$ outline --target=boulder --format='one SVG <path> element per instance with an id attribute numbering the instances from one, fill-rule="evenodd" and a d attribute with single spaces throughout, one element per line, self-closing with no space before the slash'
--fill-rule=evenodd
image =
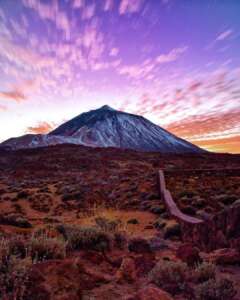
<path id="1" fill-rule="evenodd" d="M 209 254 L 208 258 L 210 261 L 220 265 L 236 265 L 240 264 L 240 253 L 237 249 L 229 248 L 225 248 L 221 249 L 218 249 L 214 251 Z"/>

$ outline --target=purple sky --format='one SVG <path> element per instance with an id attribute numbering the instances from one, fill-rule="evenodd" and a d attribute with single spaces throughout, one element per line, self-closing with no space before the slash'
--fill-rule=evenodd
<path id="1" fill-rule="evenodd" d="M 220 151 L 240 152 L 240 1 L 234 0 L 76 0 L 0 0 L 0 141 L 10 137 L 32 132 L 45 132 L 82 112 L 107 104 L 115 108 L 143 115 L 161 126 L 182 137 L 211 150 Z"/>

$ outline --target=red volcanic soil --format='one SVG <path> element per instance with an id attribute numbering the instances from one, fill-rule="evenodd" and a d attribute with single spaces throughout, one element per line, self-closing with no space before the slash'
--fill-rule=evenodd
<path id="1" fill-rule="evenodd" d="M 165 155 L 107 148 L 103 149 L 89 148 L 71 145 L 60 145 L 51 147 L 11 152 L 0 150 L 0 259 L 2 263 L 0 270 L 0 299 L 126 299 L 130 300 L 179 299 L 240 299 L 238 283 L 240 272 L 240 243 L 234 235 L 234 245 L 226 251 L 217 249 L 208 253 L 199 245 L 186 243 L 182 237 L 182 225 L 169 214 L 160 195 L 158 181 L 158 169 L 164 170 L 167 186 L 181 211 L 189 215 L 205 219 L 224 213 L 240 202 L 240 155 L 219 154 L 183 155 Z M 224 291 L 218 296 L 219 290 Z"/>

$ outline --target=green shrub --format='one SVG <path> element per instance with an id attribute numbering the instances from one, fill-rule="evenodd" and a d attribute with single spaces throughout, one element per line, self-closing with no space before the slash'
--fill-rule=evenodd
<path id="1" fill-rule="evenodd" d="M 220 279 L 218 280 L 212 279 L 209 280 L 197 286 L 195 292 L 195 296 L 197 300 L 229 300 L 233 299 L 236 293 L 232 282 L 228 279 Z"/>
<path id="2" fill-rule="evenodd" d="M 161 260 L 155 266 L 150 272 L 149 275 L 149 279 L 158 286 L 163 289 L 173 294 L 179 293 L 185 289 L 186 282 L 187 266 L 185 263 L 181 262 L 177 262 Z"/>
<path id="3" fill-rule="evenodd" d="M 43 235 L 41 236 L 36 236 L 38 237 L 33 236 L 30 240 L 28 244 L 28 248 L 29 254 L 32 258 L 34 260 L 41 261 L 47 259 L 61 259 L 65 257 L 66 255 L 66 242 L 63 240 L 59 238 L 52 238 L 45 236 L 47 235 Z"/>

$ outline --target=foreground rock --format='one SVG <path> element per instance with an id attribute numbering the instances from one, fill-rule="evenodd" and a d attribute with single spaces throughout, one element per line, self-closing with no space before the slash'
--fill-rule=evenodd
<path id="1" fill-rule="evenodd" d="M 74 300 L 81 299 L 84 291 L 93 289 L 101 284 L 109 283 L 112 279 L 112 277 L 100 273 L 93 269 L 88 268 L 84 266 L 78 261 L 69 259 L 63 261 L 57 260 L 49 261 L 44 263 L 33 265 L 26 288 L 26 295 L 27 299 L 42 300 L 58 300 L 69 299 Z"/>
<path id="2" fill-rule="evenodd" d="M 236 265 L 240 264 L 240 253 L 237 249 L 225 248 L 223 249 L 218 249 L 209 254 L 209 260 L 217 264 L 222 265 Z"/>
<path id="3" fill-rule="evenodd" d="M 221 248 L 228 248 L 235 247 L 237 242 L 240 238 L 240 204 L 236 205 L 233 205 L 219 213 L 209 220 L 199 224 L 190 224 L 186 222 L 181 222 L 181 226 L 182 238 L 184 242 L 189 242 L 193 244 L 198 246 L 201 250 L 209 252 L 210 251 Z"/>
<path id="4" fill-rule="evenodd" d="M 134 295 L 127 297 L 126 300 L 173 300 L 173 299 L 170 294 L 161 289 L 154 286 L 154 285 L 150 285 L 142 289 Z"/>

